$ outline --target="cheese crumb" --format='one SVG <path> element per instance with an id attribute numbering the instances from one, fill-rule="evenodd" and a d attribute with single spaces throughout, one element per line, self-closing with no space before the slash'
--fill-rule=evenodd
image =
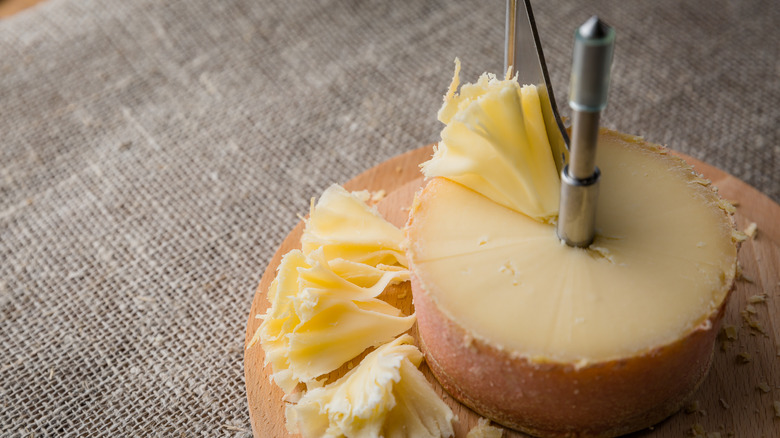
<path id="1" fill-rule="evenodd" d="M 739 280 L 745 281 L 752 284 L 754 282 L 753 278 L 746 274 L 744 272 L 740 264 L 738 263 L 737 262 L 736 269 L 736 278 Z"/>
<path id="2" fill-rule="evenodd" d="M 736 208 L 734 207 L 739 204 L 735 201 L 730 201 L 723 199 L 722 198 L 719 202 L 719 207 L 723 210 L 727 212 L 732 214 L 736 212 Z"/>
<path id="3" fill-rule="evenodd" d="M 732 325 L 728 325 L 724 326 L 722 331 L 724 335 L 728 340 L 732 341 L 737 339 L 737 335 L 738 331 L 737 327 L 736 327 Z"/>
<path id="4" fill-rule="evenodd" d="M 780 401 L 773 401 L 774 413 L 776 418 L 780 418 Z"/>
<path id="5" fill-rule="evenodd" d="M 477 425 L 470 430 L 465 438 L 502 438 L 504 434 L 504 429 L 490 425 L 490 421 L 485 418 L 480 418 Z"/>
<path id="6" fill-rule="evenodd" d="M 757 229 L 757 225 L 755 222 L 751 222 L 746 228 L 743 233 L 750 238 L 754 238 L 756 234 Z"/>
<path id="7" fill-rule="evenodd" d="M 611 253 L 608 248 L 597 246 L 592 244 L 588 249 L 589 254 L 593 256 L 597 256 L 603 258 L 611 263 L 615 263 L 615 258 Z M 699 242 L 703 244 L 700 246 L 704 246 L 703 242 Z"/>
<path id="8" fill-rule="evenodd" d="M 695 400 L 685 407 L 685 413 L 687 414 L 691 414 L 699 411 L 699 404 L 698 400 Z"/>
<path id="9" fill-rule="evenodd" d="M 737 355 L 737 362 L 742 364 L 746 364 L 751 362 L 752 360 L 752 356 L 748 353 L 746 352 L 742 352 Z"/>
<path id="10" fill-rule="evenodd" d="M 697 424 L 692 425 L 690 430 L 689 431 L 690 435 L 697 437 L 702 436 L 700 437 L 704 437 L 706 432 L 704 428 L 701 424 L 695 423 Z"/>
<path id="11" fill-rule="evenodd" d="M 297 404 L 287 406 L 285 413 L 289 433 L 301 433 L 303 438 L 324 437 L 409 437 L 432 438 L 449 437 L 454 434 L 452 423 L 454 416 L 451 410 L 438 396 L 418 367 L 422 361 L 422 353 L 412 344 L 413 337 L 404 335 L 368 354 L 358 366 L 333 383 L 306 393 Z"/>
<path id="12" fill-rule="evenodd" d="M 743 242 L 747 240 L 748 239 L 748 235 L 741 231 L 737 230 L 732 230 L 732 240 L 735 242 Z"/>
<path id="13" fill-rule="evenodd" d="M 753 295 L 748 298 L 748 303 L 752 304 L 765 303 L 767 298 L 767 294 L 762 294 L 758 295 Z"/>
<path id="14" fill-rule="evenodd" d="M 752 317 L 751 312 L 747 309 L 740 312 L 744 322 L 751 328 L 762 334 L 767 334 L 763 326 L 759 321 Z"/>
<path id="15" fill-rule="evenodd" d="M 373 203 L 377 203 L 379 202 L 387 196 L 387 192 L 383 189 L 374 192 L 372 192 L 370 200 Z"/>
<path id="16" fill-rule="evenodd" d="M 766 393 L 770 392 L 771 388 L 770 387 L 765 381 L 762 381 L 757 384 L 757 390 L 758 388 L 761 392 Z"/>

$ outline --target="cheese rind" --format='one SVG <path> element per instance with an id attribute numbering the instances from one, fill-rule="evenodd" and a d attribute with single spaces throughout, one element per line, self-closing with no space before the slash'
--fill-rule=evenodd
<path id="1" fill-rule="evenodd" d="M 448 393 L 478 413 L 503 425 L 536 436 L 553 438 L 588 437 L 609 437 L 623 435 L 657 423 L 680 409 L 704 380 L 712 360 L 717 328 L 723 316 L 723 305 L 710 319 L 713 329 L 701 328 L 675 342 L 629 358 L 596 363 L 578 367 L 574 364 L 531 361 L 511 354 L 473 337 L 440 311 L 428 294 L 417 292 L 423 290 L 412 273 L 412 285 L 420 335 L 419 341 L 430 369 Z"/>

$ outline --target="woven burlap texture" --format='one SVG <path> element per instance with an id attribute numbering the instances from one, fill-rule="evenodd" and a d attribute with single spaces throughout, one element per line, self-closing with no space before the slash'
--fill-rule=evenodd
<path id="1" fill-rule="evenodd" d="M 242 366 L 244 331 L 254 289 L 271 255 L 314 197 L 332 182 L 341 182 L 395 155 L 437 140 L 440 127 L 434 116 L 449 83 L 455 56 L 463 59 L 465 80 L 502 68 L 504 1 L 343 1 L 291 2 L 256 0 L 189 1 L 51 0 L 0 23 L 0 435 L 4 437 L 85 436 L 251 436 Z M 565 114 L 573 29 L 595 12 L 617 28 L 618 38 L 606 125 L 665 144 L 730 172 L 776 200 L 780 199 L 780 105 L 780 13 L 773 1 L 625 2 L 536 1 L 536 13 L 557 97 Z"/>

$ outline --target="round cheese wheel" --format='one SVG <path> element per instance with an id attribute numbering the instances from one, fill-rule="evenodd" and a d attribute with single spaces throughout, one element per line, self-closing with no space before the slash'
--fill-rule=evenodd
<path id="1" fill-rule="evenodd" d="M 623 134 L 601 130 L 598 163 L 602 172 L 594 243 L 586 249 L 568 247 L 557 238 L 554 224 L 536 220 L 491 200 L 447 178 L 432 178 L 415 199 L 406 232 L 414 300 L 423 350 L 436 377 L 453 396 L 480 413 L 506 426 L 539 436 L 615 436 L 648 427 L 678 410 L 703 380 L 709 368 L 719 323 L 736 275 L 737 246 L 729 204 L 721 200 L 709 184 L 681 160 L 668 154 L 666 149 Z"/>

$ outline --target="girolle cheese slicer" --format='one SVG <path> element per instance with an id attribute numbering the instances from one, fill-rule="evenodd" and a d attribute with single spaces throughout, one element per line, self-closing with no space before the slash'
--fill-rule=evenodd
<path id="1" fill-rule="evenodd" d="M 517 0 L 507 0 L 507 9 L 505 49 L 505 70 L 517 75 L 519 83 L 536 85 L 539 93 L 546 130 L 555 162 L 561 177 L 561 193 L 557 233 L 559 238 L 569 246 L 588 247 L 595 237 L 595 216 L 600 172 L 595 163 L 600 114 L 606 106 L 610 72 L 615 36 L 615 31 L 594 15 L 576 30 L 569 100 L 572 111 L 572 137 L 570 142 L 558 112 L 538 33 L 529 0 L 522 0 L 520 7 Z"/>

